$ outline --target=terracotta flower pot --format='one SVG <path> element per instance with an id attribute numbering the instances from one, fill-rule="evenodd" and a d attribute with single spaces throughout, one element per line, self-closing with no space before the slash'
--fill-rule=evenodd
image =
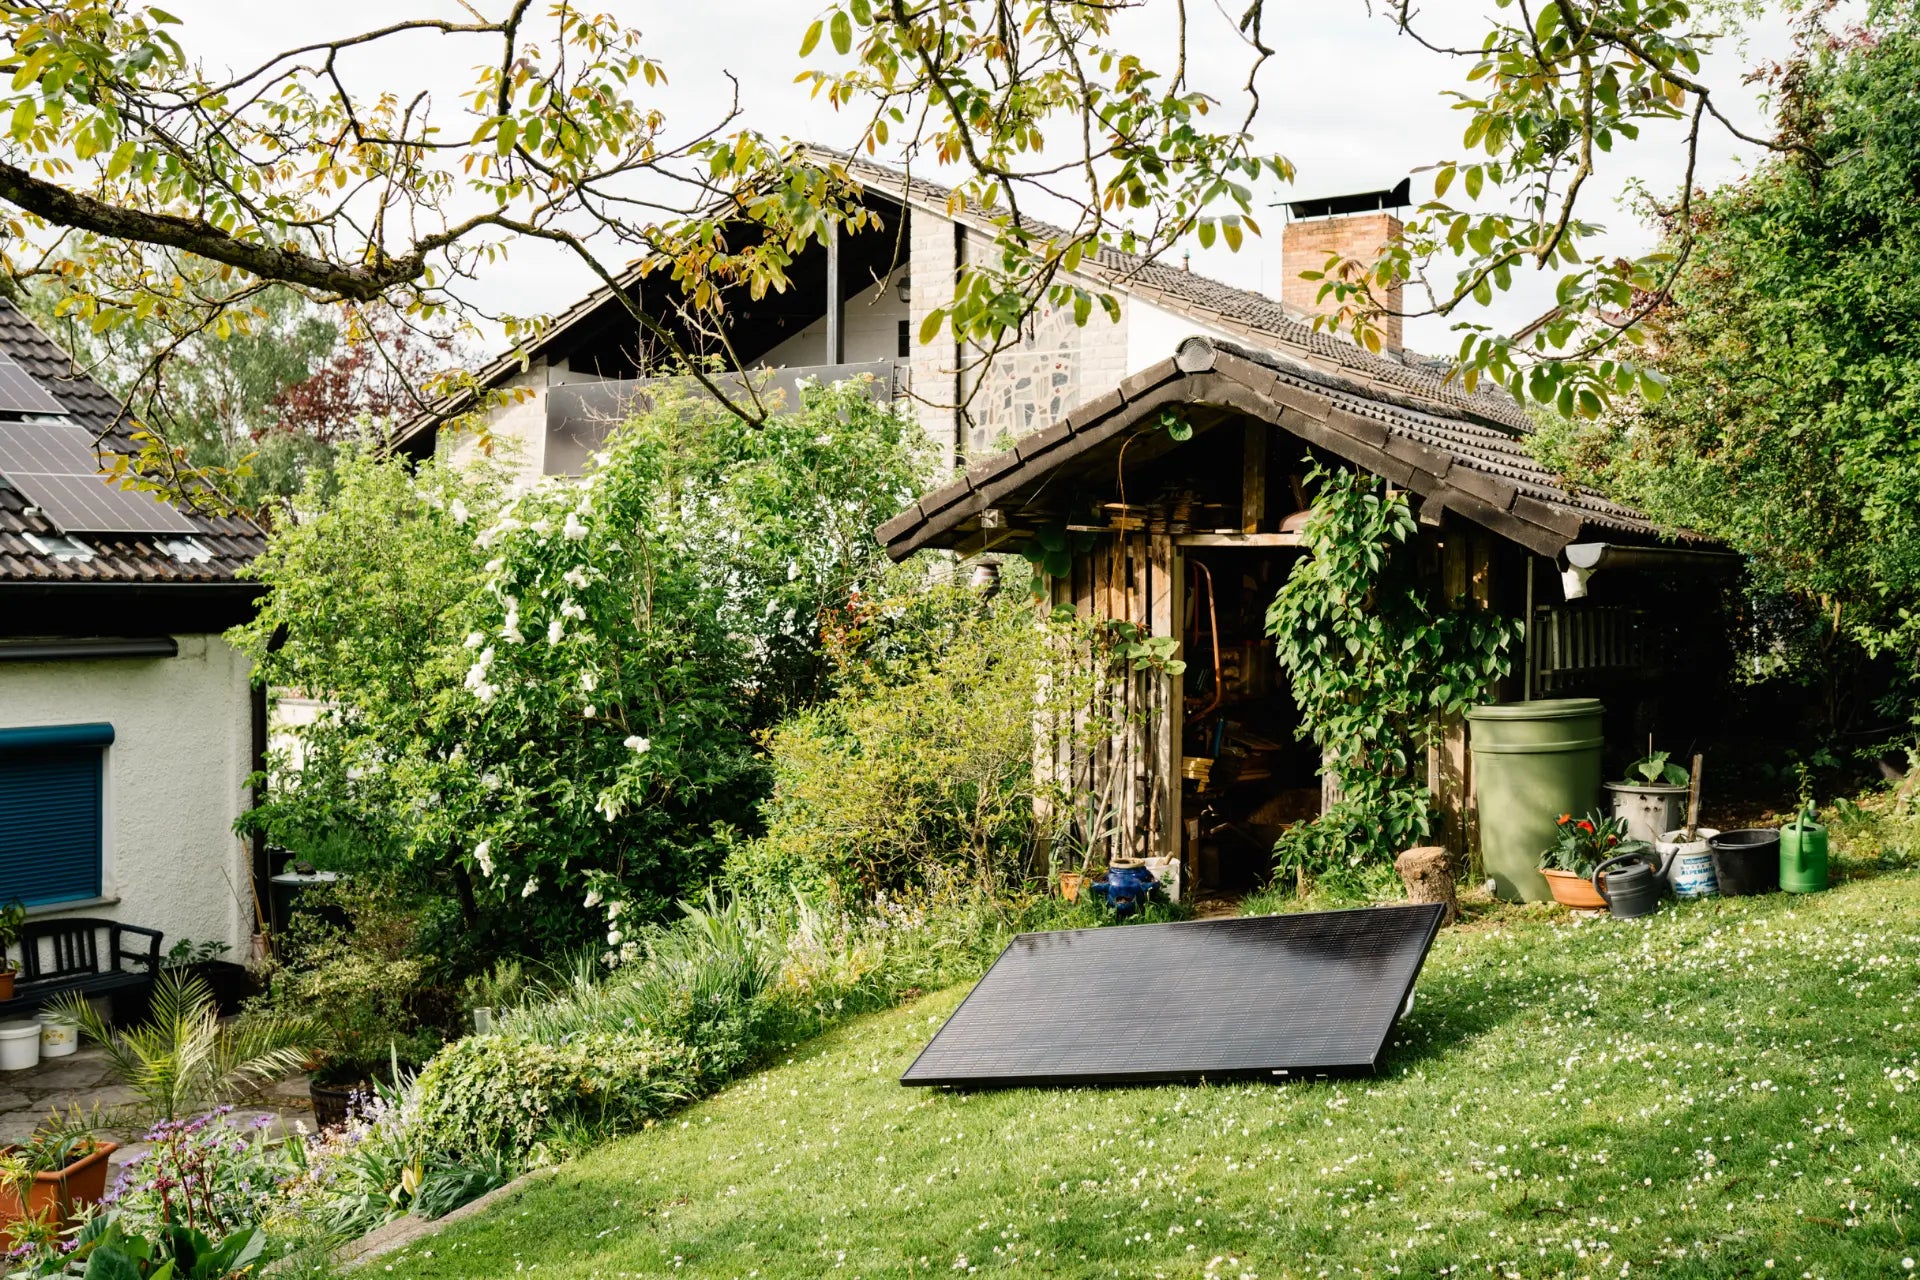
<path id="1" fill-rule="evenodd" d="M 1068 872 L 1061 872 L 1060 877 L 1060 887 L 1063 898 L 1068 902 L 1076 902 L 1085 883 L 1086 878 L 1082 873 Z"/>
<path id="2" fill-rule="evenodd" d="M 1570 872 L 1558 870 L 1543 869 L 1541 873 L 1546 880 L 1556 902 L 1571 909 L 1606 910 L 1607 904 L 1589 880 Z"/>
<path id="3" fill-rule="evenodd" d="M 8 1001 L 13 999 L 15 995 L 15 971 L 11 968 L 0 969 L 0 1001 Z"/>
<path id="4" fill-rule="evenodd" d="M 22 1206 L 18 1185 L 0 1179 L 0 1235 L 8 1227 L 23 1220 L 48 1218 L 61 1229 L 72 1226 L 82 1208 L 99 1202 L 105 1194 L 109 1155 L 118 1148 L 114 1142 L 96 1141 L 87 1155 L 57 1171 L 35 1173 L 26 1189 L 26 1204 Z M 9 1154 L 19 1149 L 9 1145 L 3 1150 Z"/>

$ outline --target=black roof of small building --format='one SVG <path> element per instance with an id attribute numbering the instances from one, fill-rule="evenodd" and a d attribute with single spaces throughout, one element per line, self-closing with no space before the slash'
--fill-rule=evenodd
<path id="1" fill-rule="evenodd" d="M 143 535 L 64 532 L 15 485 L 0 473 L 0 588 L 12 585 L 237 585 L 237 573 L 265 548 L 262 530 L 244 518 L 200 512 L 174 501 L 194 528 L 186 535 Z M 51 393 L 68 413 L 65 420 L 93 432 L 105 450 L 132 454 L 139 449 L 131 437 L 132 426 L 121 403 L 75 364 L 71 357 L 11 303 L 0 299 L 0 348 L 38 384 Z M 91 556 L 60 555 L 35 545 L 29 535 L 53 546 L 68 538 L 85 545 Z M 208 554 L 176 556 L 161 545 L 185 536 Z M 8 430 L 9 422 L 0 420 L 0 431 Z"/>
<path id="2" fill-rule="evenodd" d="M 983 512 L 1017 518 L 1027 503 L 1044 500 L 1054 476 L 1094 467 L 1110 472 L 1115 451 L 1152 415 L 1171 408 L 1206 426 L 1235 414 L 1263 420 L 1426 499 L 1434 516 L 1446 509 L 1541 555 L 1556 556 L 1570 543 L 1599 539 L 1651 545 L 1668 539 L 1695 546 L 1713 545 L 1694 534 L 1664 530 L 1638 512 L 1585 490 L 1567 488 L 1528 452 L 1518 433 L 1486 421 L 1462 407 L 1382 394 L 1378 386 L 1277 357 L 1269 352 L 1196 337 L 1186 339 L 1173 356 L 1125 380 L 1116 390 L 1073 409 L 1058 423 L 1030 434 L 923 497 L 880 527 L 877 535 L 895 560 L 926 546 L 959 547 L 980 530 Z M 1151 450 L 1133 453 L 1136 466 L 1151 458 Z"/>

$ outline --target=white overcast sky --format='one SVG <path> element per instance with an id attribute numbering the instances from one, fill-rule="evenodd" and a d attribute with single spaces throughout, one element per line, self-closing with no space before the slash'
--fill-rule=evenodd
<path id="1" fill-rule="evenodd" d="M 1452 110 L 1443 91 L 1461 87 L 1466 64 L 1423 50 L 1357 0 L 1268 0 L 1267 39 L 1278 51 L 1260 75 L 1263 109 L 1255 128 L 1262 146 L 1285 154 L 1299 169 L 1292 188 L 1268 183 L 1261 203 L 1388 187 L 1418 167 L 1458 155 L 1465 114 Z M 777 135 L 847 146 L 858 127 L 794 82 L 800 34 L 819 11 L 809 0 L 598 0 L 621 21 L 641 29 L 672 81 L 660 98 L 671 126 L 687 132 L 716 120 L 730 102 L 729 71 L 739 82 L 744 124 Z M 167 6 L 184 20 L 183 44 L 210 63 L 239 67 L 292 44 L 381 26 L 404 16 L 465 16 L 447 0 L 334 0 L 327 4 L 270 5 L 232 0 L 180 0 Z M 472 38 L 421 36 L 357 55 L 348 68 L 354 93 L 435 91 L 440 117 L 458 128 L 456 96 L 482 52 Z M 1604 160 L 1586 216 L 1609 226 L 1608 249 L 1643 250 L 1650 238 L 1623 201 L 1634 177 L 1663 195 L 1677 188 L 1683 164 L 1678 129 L 1656 130 Z M 561 309 L 593 286 L 585 270 L 553 253 L 526 248 L 484 278 L 484 303 L 492 309 L 523 314 Z M 1771 20 L 1723 47 L 1702 72 L 1725 109 L 1750 132 L 1766 132 L 1764 107 L 1740 81 L 1753 63 L 1785 52 L 1785 25 Z M 1237 120 L 1247 54 L 1213 0 L 1188 0 L 1193 26 L 1191 62 L 1198 87 L 1217 93 Z M 1237 253 L 1193 249 L 1193 268 L 1246 287 L 1279 292 L 1281 209 L 1256 210 L 1267 233 Z M 1426 11 L 1436 35 L 1473 44 L 1492 0 L 1432 0 Z M 1702 148 L 1699 181 L 1710 186 L 1734 177 L 1753 161 L 1736 139 L 1714 132 Z M 1152 57 L 1171 25 L 1172 0 L 1152 0 L 1146 12 L 1129 17 L 1124 43 Z M 1530 281 L 1488 316 L 1496 324 L 1521 324 L 1551 303 L 1551 281 Z M 1410 346 L 1440 354 L 1456 347 L 1444 320 L 1415 320 L 1407 332 Z M 484 12 L 501 8 L 500 0 L 474 0 Z M 1237 14 L 1242 0 L 1225 0 Z"/>

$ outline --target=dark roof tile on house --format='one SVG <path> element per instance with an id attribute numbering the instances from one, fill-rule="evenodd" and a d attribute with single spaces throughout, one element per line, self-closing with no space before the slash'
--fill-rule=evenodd
<path id="1" fill-rule="evenodd" d="M 1519 433 L 1532 429 L 1525 410 L 1494 384 L 1483 384 L 1470 394 L 1450 372 L 1450 362 L 1411 352 L 1370 353 L 1353 342 L 1313 327 L 1311 318 L 1274 299 L 1183 268 L 1107 247 L 1081 267 L 1081 273 L 1116 291 L 1179 314 L 1267 352 L 1271 357 L 1362 379 L 1379 393 L 1417 404 L 1438 404 L 1459 409 Z M 840 165 L 863 187 L 904 204 L 934 210 L 990 236 L 999 234 L 988 212 L 976 206 L 956 206 L 953 189 L 851 153 L 809 143 L 804 150 L 822 161 Z M 604 284 L 557 316 L 536 341 L 498 355 L 475 374 L 478 387 L 496 387 L 522 369 L 526 361 L 594 315 L 614 294 Z M 396 436 L 396 447 L 474 406 L 475 395 L 463 390 L 404 425 Z M 1039 237 L 1065 236 L 1065 230 L 1031 218 L 1025 224 Z M 623 290 L 641 277 L 638 263 L 617 281 Z"/>
<path id="2" fill-rule="evenodd" d="M 1469 394 L 1458 379 L 1449 377 L 1450 362 L 1410 352 L 1376 354 L 1311 324 L 1313 319 L 1263 294 L 1227 284 L 1186 268 L 1105 247 L 1095 257 L 1091 272 L 1115 289 L 1224 332 L 1276 356 L 1346 373 L 1385 389 L 1459 408 L 1524 433 L 1532 426 L 1524 410 L 1496 385 L 1484 384 Z M 865 187 L 925 206 L 951 207 L 952 189 L 850 153 L 814 146 L 810 152 L 841 164 Z M 999 231 L 985 211 L 970 205 L 956 217 L 992 235 Z M 1066 236 L 1066 230 L 1030 218 L 1025 223 L 1038 236 L 1051 239 Z"/>
<path id="3" fill-rule="evenodd" d="M 26 495 L 0 475 L 0 583 L 234 583 L 240 570 L 265 548 L 264 534 L 248 520 L 193 512 L 176 503 L 195 527 L 190 539 L 211 556 L 174 557 L 160 543 L 177 540 L 170 536 L 77 533 L 70 535 L 91 549 L 92 557 L 63 556 L 35 545 L 29 535 L 52 545 L 63 537 L 59 527 L 32 506 Z M 128 453 L 137 451 L 121 402 L 79 368 L 44 332 L 10 303 L 0 299 L 0 347 L 68 410 L 68 420 L 93 432 L 107 449 Z"/>

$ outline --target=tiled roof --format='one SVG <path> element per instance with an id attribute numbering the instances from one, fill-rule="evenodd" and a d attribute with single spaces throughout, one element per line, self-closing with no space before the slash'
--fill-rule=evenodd
<path id="1" fill-rule="evenodd" d="M 1498 387 L 1485 383 L 1472 394 L 1448 374 L 1449 362 L 1411 352 L 1372 354 L 1350 341 L 1313 328 L 1310 317 L 1260 293 L 1242 289 L 1185 269 L 1108 247 L 1080 269 L 1108 288 L 1182 315 L 1281 358 L 1362 379 L 1381 394 L 1457 408 L 1518 433 L 1531 430 L 1525 411 Z M 855 180 L 874 192 L 962 221 L 988 234 L 998 234 L 986 212 L 971 206 L 950 213 L 952 189 L 851 153 L 808 143 L 804 150 L 823 161 L 842 165 Z M 517 349 L 501 353 L 475 374 L 478 386 L 495 386 L 522 368 L 522 363 L 596 312 L 612 295 L 611 287 L 601 286 L 566 310 L 522 353 Z M 463 391 L 404 425 L 395 438 L 402 442 L 472 406 L 474 396 Z M 1036 235 L 1052 238 L 1067 233 L 1040 220 L 1027 220 Z M 624 289 L 640 276 L 637 265 L 617 282 Z"/>
<path id="2" fill-rule="evenodd" d="M 1708 545 L 1696 535 L 1662 530 L 1639 513 L 1588 491 L 1567 489 L 1508 432 L 1462 409 L 1419 409 L 1389 401 L 1349 377 L 1308 369 L 1256 349 L 1196 337 L 1186 339 L 1175 355 L 1129 378 L 1115 391 L 1070 411 L 1066 418 L 977 463 L 881 526 L 877 535 L 896 560 L 926 546 L 958 546 L 977 530 L 982 513 L 991 508 L 1016 517 L 1029 500 L 1045 501 L 1051 476 L 1131 430 L 1146 415 L 1166 407 L 1212 406 L 1263 419 L 1542 555 L 1554 556 L 1576 540 L 1609 539 L 1651 544 L 1670 538 L 1697 546 Z"/>
<path id="3" fill-rule="evenodd" d="M 247 520 L 186 512 L 196 529 L 190 538 L 211 554 L 211 559 L 177 559 L 158 544 L 165 539 L 131 535 L 72 535 L 92 550 L 92 557 L 60 557 L 35 547 L 25 534 L 59 540 L 61 531 L 0 474 L 0 583 L 232 583 L 240 569 L 265 549 L 264 535 Z M 10 303 L 0 299 L 0 347 L 61 402 L 74 422 L 103 437 L 105 448 L 135 453 L 121 402 L 83 372 L 46 334 Z"/>
<path id="4" fill-rule="evenodd" d="M 1532 427 L 1523 409 L 1495 385 L 1484 384 L 1470 395 L 1457 379 L 1448 379 L 1449 362 L 1411 352 L 1376 354 L 1324 330 L 1316 331 L 1307 315 L 1263 294 L 1233 286 L 1181 267 L 1106 247 L 1096 255 L 1091 272 L 1112 288 L 1214 328 L 1279 357 L 1347 374 L 1384 390 L 1457 408 L 1523 433 Z M 846 166 L 850 175 L 866 187 L 946 214 L 953 190 L 849 153 L 810 145 L 810 152 Z M 994 235 L 998 230 L 980 208 L 970 206 L 956 216 Z M 1065 230 L 1031 218 L 1026 223 L 1038 237 L 1053 238 L 1067 235 Z"/>

